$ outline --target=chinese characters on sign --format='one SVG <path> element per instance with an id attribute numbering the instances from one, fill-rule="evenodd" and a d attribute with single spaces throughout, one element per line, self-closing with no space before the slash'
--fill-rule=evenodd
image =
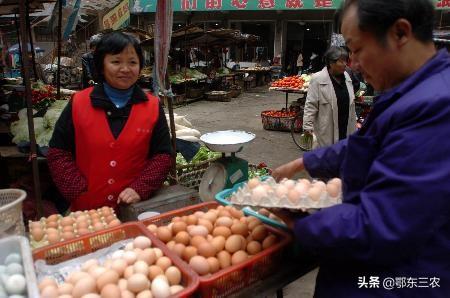
<path id="1" fill-rule="evenodd" d="M 365 276 L 359 276 L 357 284 L 359 288 L 364 288 L 368 289 L 373 288 L 382 288 L 388 290 L 407 288 L 411 289 L 414 288 L 440 288 L 440 278 L 436 277 L 430 277 L 432 278 L 424 277 L 397 277 L 393 278 L 391 277 L 387 277 L 381 280 L 379 276 L 369 276 L 368 278 Z"/>
<path id="2" fill-rule="evenodd" d="M 116 30 L 120 28 L 125 24 L 127 23 L 130 17 L 129 6 L 129 0 L 123 0 L 120 4 L 115 7 L 104 16 L 102 20 L 103 22 L 103 29 L 111 29 Z"/>
<path id="3" fill-rule="evenodd" d="M 329 8 L 333 7 L 333 0 L 315 0 L 314 6 L 317 8 Z"/>
<path id="4" fill-rule="evenodd" d="M 197 0 L 181 0 L 181 6 L 182 10 L 196 10 L 197 8 Z"/>
<path id="5" fill-rule="evenodd" d="M 245 9 L 247 5 L 248 1 L 249 0 L 232 0 L 230 4 L 238 9 Z"/>
<path id="6" fill-rule="evenodd" d="M 303 1 L 301 0 L 286 0 L 286 2 L 285 7 L 288 8 L 302 8 L 303 6 Z"/>
<path id="7" fill-rule="evenodd" d="M 222 0 L 206 0 L 206 4 L 205 4 L 207 9 L 222 9 Z"/>
<path id="8" fill-rule="evenodd" d="M 439 8 L 450 8 L 450 0 L 440 0 L 438 1 L 436 6 Z"/>

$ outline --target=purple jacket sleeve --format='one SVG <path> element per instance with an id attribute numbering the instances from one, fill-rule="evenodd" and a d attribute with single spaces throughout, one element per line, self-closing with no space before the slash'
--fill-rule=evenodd
<path id="1" fill-rule="evenodd" d="M 397 126 L 391 129 L 382 142 L 380 151 L 375 155 L 367 176 L 366 182 L 358 197 L 350 203 L 345 203 L 321 210 L 312 215 L 296 221 L 294 229 L 296 235 L 304 247 L 319 254 L 336 260 L 349 259 L 388 265 L 421 253 L 422 245 L 433 242 L 439 235 L 439 231 L 445 229 L 450 213 L 450 170 L 449 108 L 448 104 L 443 106 L 438 110 L 431 111 L 421 110 L 420 117 L 402 118 Z M 312 154 L 329 160 L 332 156 L 332 148 L 340 148 L 341 144 Z M 336 171 L 336 164 L 326 172 L 326 174 Z M 313 173 L 317 164 L 313 163 Z M 310 157 L 314 163 L 316 157 Z M 351 139 L 348 146 L 350 151 Z M 440 254 L 446 252 L 433 252 Z"/>
<path id="2" fill-rule="evenodd" d="M 345 155 L 346 148 L 347 144 L 347 139 L 345 139 L 331 146 L 319 148 L 311 152 L 307 152 L 303 155 L 303 159 L 305 167 L 309 174 L 313 177 L 330 178 L 339 177 L 340 168 Z"/>

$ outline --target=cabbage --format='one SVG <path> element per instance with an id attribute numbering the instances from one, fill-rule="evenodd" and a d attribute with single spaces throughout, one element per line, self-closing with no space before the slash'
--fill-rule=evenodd
<path id="1" fill-rule="evenodd" d="M 39 146 L 43 147 L 44 146 L 48 146 L 53 133 L 53 128 L 51 128 L 43 131 L 43 132 L 36 136 L 36 142 Z"/>
<path id="2" fill-rule="evenodd" d="M 11 140 L 16 144 L 17 144 L 21 142 L 29 142 L 28 122 L 26 117 L 25 119 L 21 119 L 11 124 L 11 132 L 14 136 L 15 137 Z M 37 136 L 44 132 L 45 128 L 43 127 L 44 122 L 42 117 L 38 117 L 33 119 L 34 125 L 35 135 Z"/>
<path id="3" fill-rule="evenodd" d="M 57 120 L 58 120 L 60 116 L 62 111 L 60 110 L 53 109 L 49 109 L 43 117 L 43 124 L 45 128 L 54 128 Z"/>
<path id="4" fill-rule="evenodd" d="M 20 119 L 26 119 L 27 117 L 27 108 L 25 108 L 21 109 L 18 113 L 19 120 Z M 33 110 L 33 116 L 36 112 L 37 114 L 37 111 L 33 109 L 32 112 Z"/>

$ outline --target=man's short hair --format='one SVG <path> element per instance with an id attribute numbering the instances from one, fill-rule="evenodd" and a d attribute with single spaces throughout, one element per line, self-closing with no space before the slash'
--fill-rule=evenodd
<path id="1" fill-rule="evenodd" d="M 425 43 L 433 40 L 434 16 L 435 13 L 433 3 L 429 0 L 346 0 L 340 13 L 341 21 L 347 10 L 353 5 L 357 5 L 357 13 L 359 21 L 359 30 L 373 33 L 380 41 L 384 42 L 388 30 L 397 20 L 403 18 L 409 21 L 412 27 L 412 32 L 417 39 Z"/>

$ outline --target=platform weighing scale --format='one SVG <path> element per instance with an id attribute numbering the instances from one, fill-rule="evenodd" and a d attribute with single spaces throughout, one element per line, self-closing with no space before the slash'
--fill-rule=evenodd
<path id="1" fill-rule="evenodd" d="M 221 152 L 223 156 L 211 164 L 205 172 L 202 178 L 199 188 L 199 192 L 200 198 L 204 201 L 212 201 L 217 193 L 225 189 L 231 188 L 236 184 L 248 180 L 248 161 L 240 158 L 236 157 L 236 153 L 241 151 L 246 144 L 252 141 L 255 137 L 255 134 L 243 131 L 232 130 L 218 131 L 205 134 L 199 138 L 211 151 Z"/>

